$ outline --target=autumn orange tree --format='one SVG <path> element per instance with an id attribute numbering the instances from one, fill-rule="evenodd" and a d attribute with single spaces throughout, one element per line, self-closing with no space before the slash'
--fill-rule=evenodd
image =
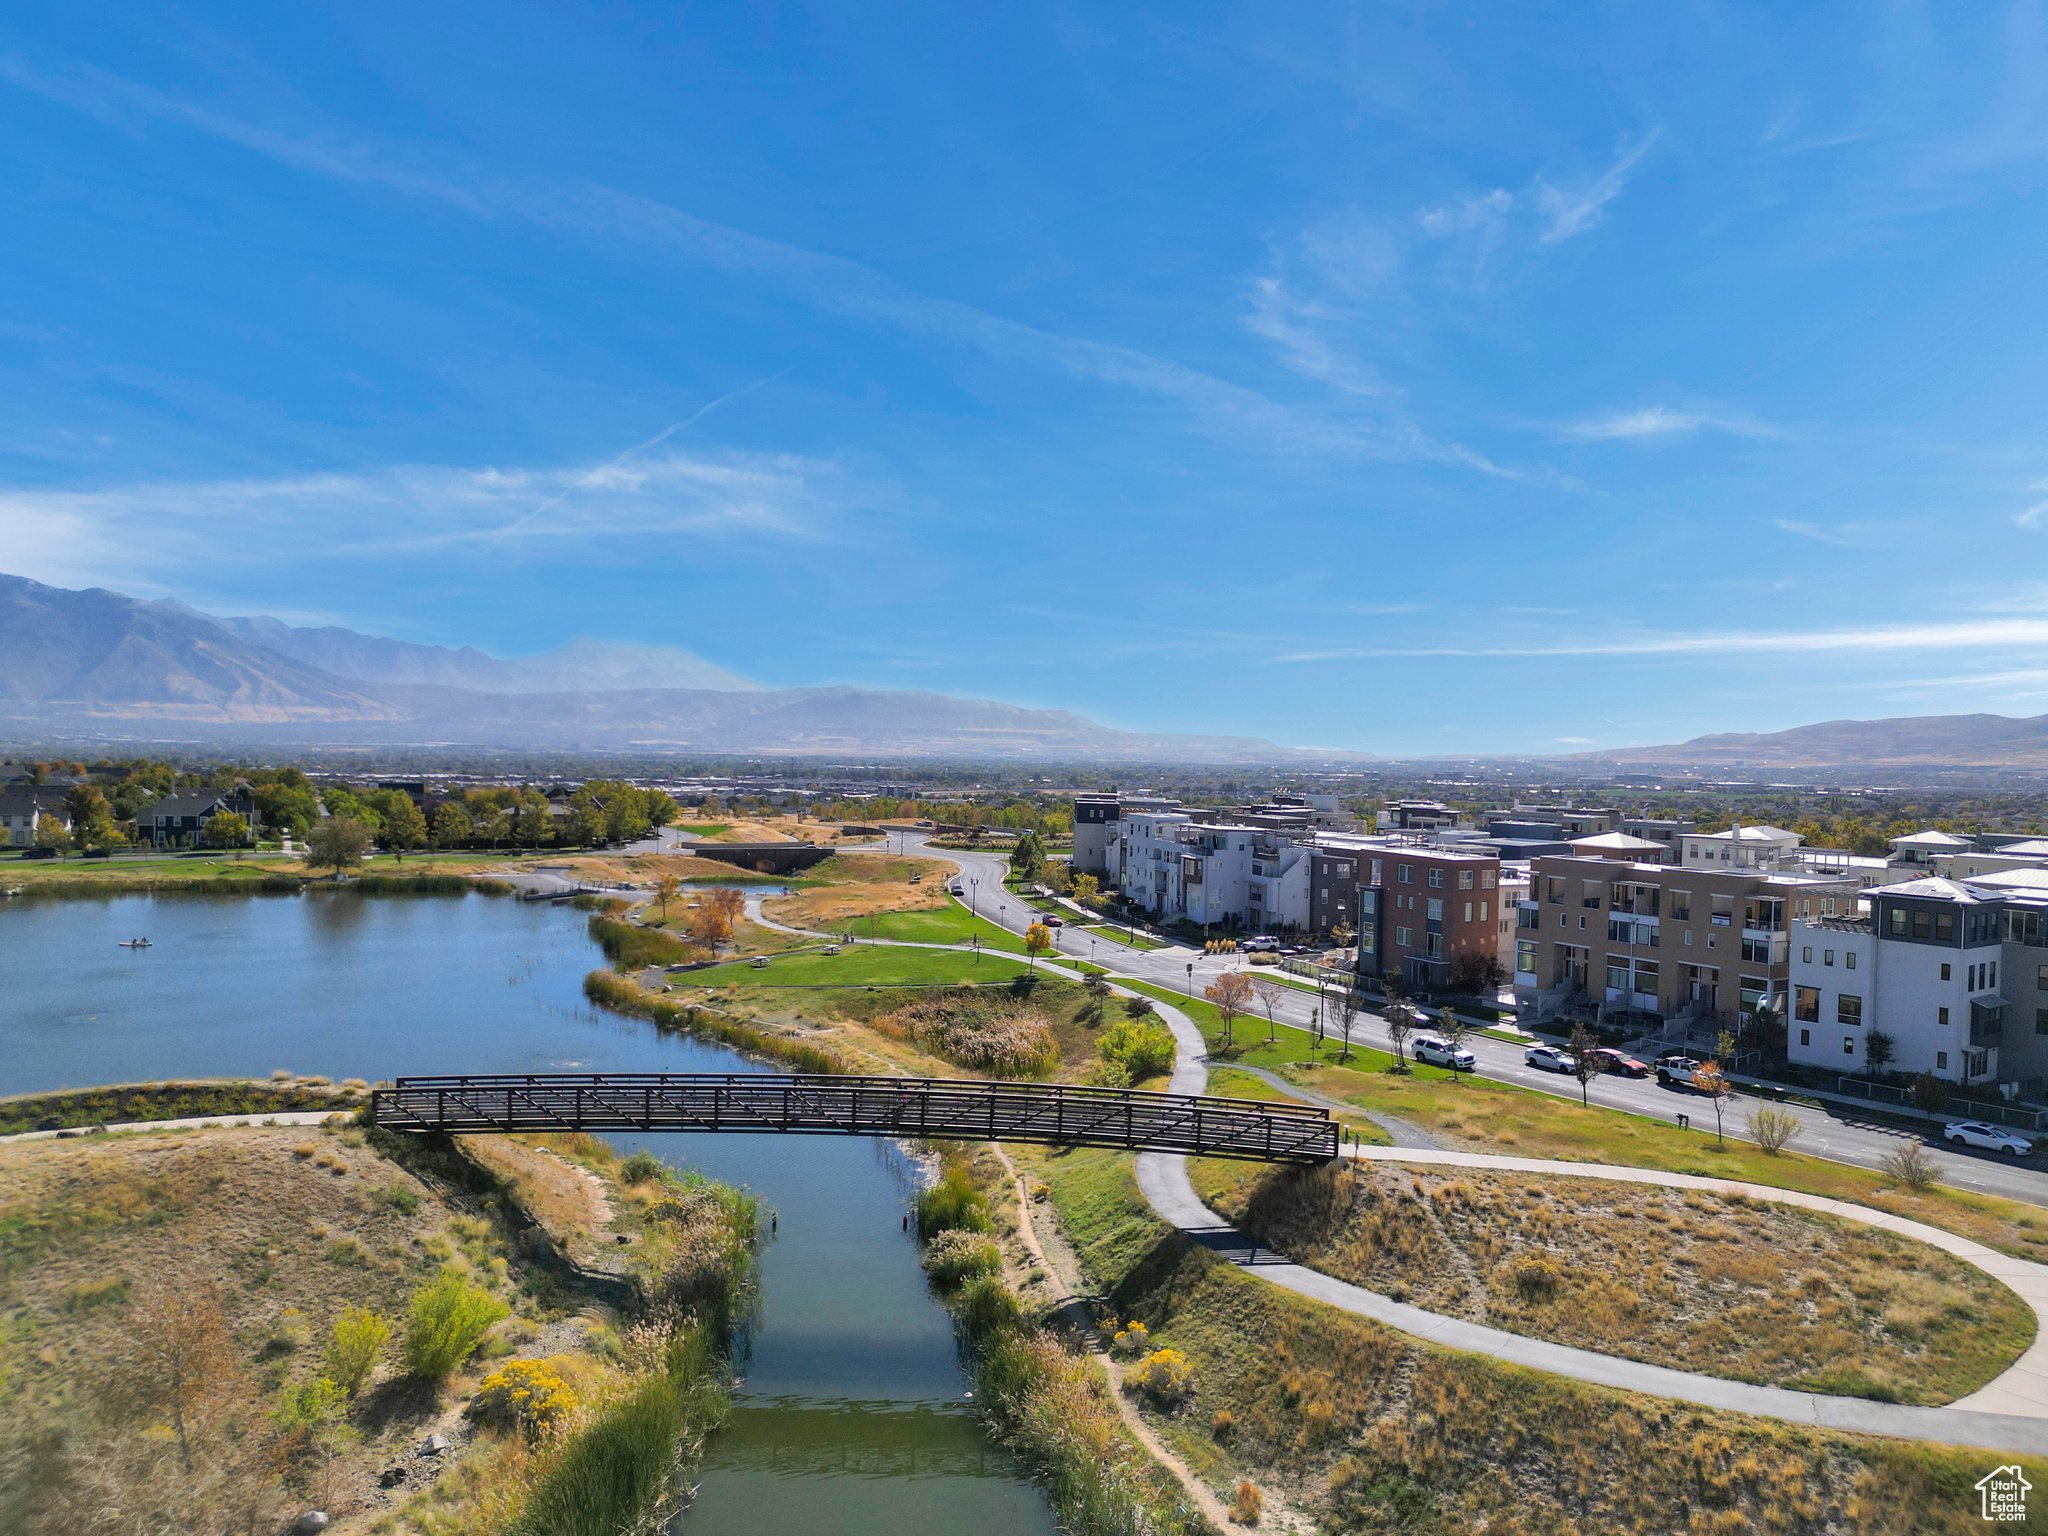
<path id="1" fill-rule="evenodd" d="M 1215 982 L 1205 988 L 1204 995 L 1215 1007 L 1223 1022 L 1224 1028 L 1223 1045 L 1227 1047 L 1234 1043 L 1234 1019 L 1249 1008 L 1253 996 L 1251 982 L 1242 972 L 1230 971 L 1219 976 Z"/>

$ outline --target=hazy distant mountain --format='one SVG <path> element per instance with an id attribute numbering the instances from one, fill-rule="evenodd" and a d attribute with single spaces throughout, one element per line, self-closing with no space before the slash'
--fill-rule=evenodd
<path id="1" fill-rule="evenodd" d="M 927 693 L 820 688 L 768 691 L 669 648 L 574 643 L 544 657 L 505 662 L 472 649 L 453 650 L 370 638 L 342 629 L 295 630 L 269 619 L 218 620 L 174 602 L 147 602 L 100 590 L 74 592 L 0 575 L 0 732 L 124 743 L 202 737 L 215 745 L 434 745 L 533 751 L 635 749 L 981 759 L 1273 762 L 1290 755 L 1264 739 L 1135 734 L 1112 730 L 1072 714 Z M 690 667 L 733 682 L 730 688 L 627 685 L 627 678 L 688 676 Z M 552 691 L 535 691 L 549 675 L 565 680 Z"/>
<path id="2" fill-rule="evenodd" d="M 2027 770 L 2048 769 L 2048 715 L 2020 718 L 1988 714 L 1867 720 L 1838 720 L 1770 733 L 1730 733 L 1707 735 L 1679 744 L 1577 754 L 1570 761 L 1647 767 L 1691 767 L 1725 769 L 1892 769 L 1971 768 Z"/>
<path id="3" fill-rule="evenodd" d="M 272 617 L 215 618 L 214 622 L 243 639 L 339 677 L 368 682 L 455 687 L 494 693 L 535 694 L 590 689 L 674 688 L 751 691 L 760 685 L 678 648 L 577 639 L 553 651 L 532 657 L 499 659 L 470 646 L 457 649 L 368 636 L 340 627 L 293 628 Z"/>
<path id="4" fill-rule="evenodd" d="M 102 714 L 134 719 L 205 719 L 226 723 L 258 723 L 316 719 L 390 719 L 399 713 L 370 692 L 335 676 L 241 641 L 201 616 L 168 604 L 147 602 L 100 589 L 74 592 L 0 574 L 0 711 L 12 714 Z"/>

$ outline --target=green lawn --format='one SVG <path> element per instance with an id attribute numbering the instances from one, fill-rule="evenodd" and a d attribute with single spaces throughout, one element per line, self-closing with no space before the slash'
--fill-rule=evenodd
<path id="1" fill-rule="evenodd" d="M 881 914 L 845 920 L 844 927 L 860 936 L 920 943 L 964 943 L 978 934 L 984 947 L 1024 954 L 1022 936 L 1013 934 L 959 906 L 951 905 L 945 908 Z"/>
<path id="2" fill-rule="evenodd" d="M 1142 951 L 1148 951 L 1166 947 L 1163 943 L 1141 933 L 1133 934 L 1130 930 L 1105 924 L 1085 926 L 1081 931 L 1111 939 Z"/>
<path id="3" fill-rule="evenodd" d="M 739 984 L 742 988 L 846 985 L 897 986 L 1007 981 L 1028 971 L 1025 965 L 1011 958 L 992 954 L 979 957 L 954 951 L 913 949 L 882 946 L 855 946 L 835 956 L 811 952 L 775 958 L 767 967 L 756 968 L 745 960 L 678 975 L 674 983 L 681 989 Z"/>

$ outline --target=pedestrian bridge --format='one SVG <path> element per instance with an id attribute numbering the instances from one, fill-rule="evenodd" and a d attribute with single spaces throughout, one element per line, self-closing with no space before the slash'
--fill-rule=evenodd
<path id="1" fill-rule="evenodd" d="M 1321 1164 L 1338 1156 L 1338 1126 L 1322 1108 L 1239 1099 L 1033 1083 L 835 1075 L 606 1073 L 598 1074 L 509 1074 L 408 1077 L 372 1094 L 375 1123 L 397 1133 L 601 1131 L 831 1134 L 1103 1147 L 1285 1163 Z"/>

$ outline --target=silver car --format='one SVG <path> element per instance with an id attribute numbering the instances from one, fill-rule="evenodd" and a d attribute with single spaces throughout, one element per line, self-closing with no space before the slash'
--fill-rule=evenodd
<path id="1" fill-rule="evenodd" d="M 1552 1046 L 1539 1046 L 1528 1049 L 1525 1055 L 1525 1062 L 1529 1066 L 1560 1073 L 1576 1073 L 1576 1060 L 1571 1054 Z"/>
<path id="2" fill-rule="evenodd" d="M 1956 1121 L 1948 1124 L 1944 1130 L 1945 1139 L 1952 1145 L 1965 1145 L 1997 1152 L 2016 1157 L 2028 1155 L 2033 1149 L 2029 1140 L 2009 1130 L 1983 1122 L 1973 1121 Z"/>

